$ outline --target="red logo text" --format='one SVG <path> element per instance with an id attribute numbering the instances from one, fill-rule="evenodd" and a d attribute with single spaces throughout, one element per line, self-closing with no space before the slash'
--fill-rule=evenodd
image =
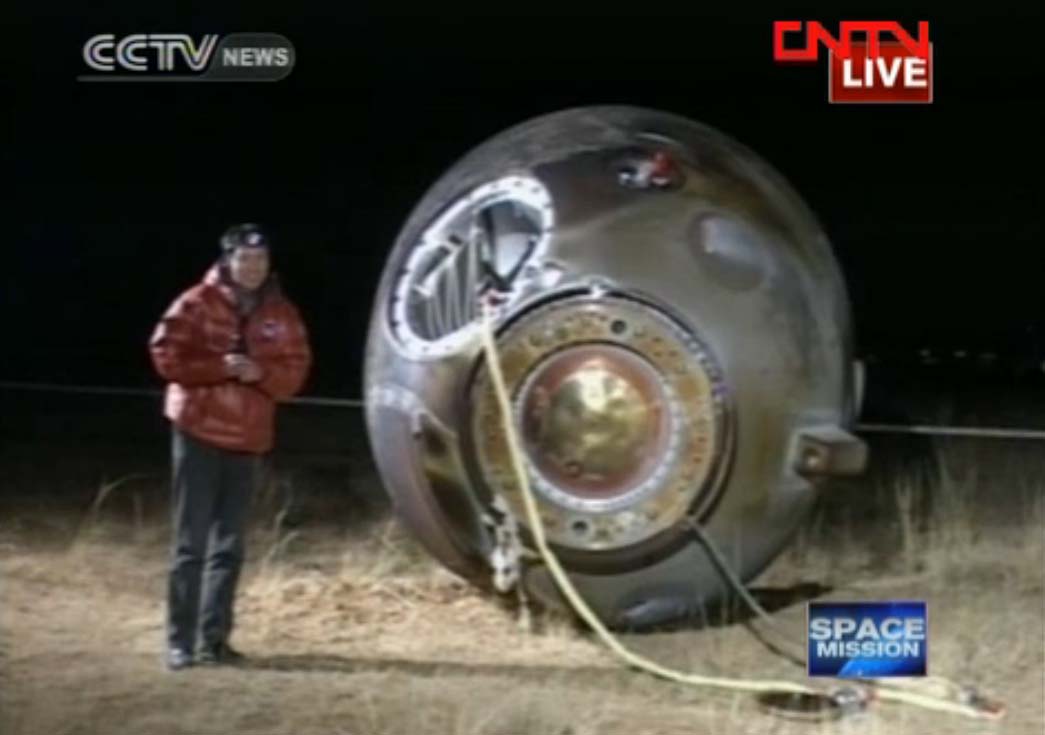
<path id="1" fill-rule="evenodd" d="M 915 35 L 895 21 L 840 21 L 837 35 L 833 35 L 818 21 L 775 21 L 773 27 L 773 59 L 781 63 L 818 61 L 821 47 L 829 50 L 828 79 L 828 100 L 833 103 L 928 103 L 932 101 L 932 44 L 929 37 L 929 21 L 919 21 Z"/>

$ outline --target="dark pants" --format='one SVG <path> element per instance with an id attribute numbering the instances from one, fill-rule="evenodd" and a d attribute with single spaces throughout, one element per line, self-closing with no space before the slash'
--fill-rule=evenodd
<path id="1" fill-rule="evenodd" d="M 198 628 L 204 647 L 225 643 L 232 631 L 234 598 L 244 555 L 244 533 L 250 502 L 260 467 L 260 456 L 252 454 L 233 452 L 208 445 L 174 428 L 172 447 L 173 480 L 172 486 L 173 536 L 171 567 L 169 579 L 167 631 L 169 647 L 193 652 Z"/>

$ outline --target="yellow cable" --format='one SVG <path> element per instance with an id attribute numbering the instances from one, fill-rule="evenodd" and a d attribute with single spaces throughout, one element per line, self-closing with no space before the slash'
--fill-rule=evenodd
<path id="1" fill-rule="evenodd" d="M 502 372 L 488 306 L 484 303 L 481 312 L 481 331 L 484 353 L 498 403 L 512 464 L 521 490 L 530 529 L 539 554 L 551 573 L 559 589 L 574 610 L 615 654 L 632 666 L 663 678 L 684 684 L 754 692 L 787 692 L 801 694 L 828 695 L 820 689 L 789 681 L 705 676 L 673 670 L 627 649 L 603 624 L 581 597 L 546 541 L 544 529 L 529 483 L 529 475 L 523 463 L 521 446 L 513 423 L 509 396 Z M 875 692 L 877 699 L 903 702 L 930 709 L 956 713 L 977 718 L 998 719 L 1003 713 L 989 713 L 974 707 L 924 695 L 890 689 Z"/>

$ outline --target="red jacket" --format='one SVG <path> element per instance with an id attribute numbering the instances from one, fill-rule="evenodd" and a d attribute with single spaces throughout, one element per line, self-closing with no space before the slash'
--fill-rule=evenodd
<path id="1" fill-rule="evenodd" d="M 165 400 L 165 415 L 180 429 L 206 443 L 234 451 L 264 453 L 273 448 L 275 404 L 298 393 L 306 379 L 312 360 L 306 329 L 296 308 L 283 296 L 274 278 L 261 291 L 259 303 L 246 319 L 242 331 L 234 291 L 222 277 L 220 267 L 215 264 L 200 283 L 176 298 L 154 330 L 149 346 L 155 368 L 168 383 Z M 226 375 L 223 358 L 238 346 L 262 368 L 262 380 L 248 385 Z"/>

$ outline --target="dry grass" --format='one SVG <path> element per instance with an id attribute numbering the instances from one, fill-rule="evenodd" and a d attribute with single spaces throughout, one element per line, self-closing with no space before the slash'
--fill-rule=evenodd
<path id="1" fill-rule="evenodd" d="M 236 643 L 253 657 L 246 670 L 195 670 L 173 675 L 160 669 L 167 532 L 164 499 L 139 478 L 104 483 L 85 512 L 40 521 L 17 513 L 0 518 L 0 660 L 0 730 L 4 735 L 105 733 L 184 733 L 481 735 L 740 733 L 875 735 L 1042 732 L 1045 650 L 1042 476 L 984 474 L 979 458 L 952 451 L 933 472 L 942 479 L 933 493 L 922 473 L 901 474 L 868 494 L 878 514 L 864 523 L 840 505 L 821 509 L 785 555 L 755 583 L 757 587 L 786 587 L 813 580 L 836 587 L 833 598 L 925 599 L 930 603 L 931 672 L 981 687 L 1008 702 L 1010 717 L 999 726 L 889 705 L 821 727 L 766 716 L 745 694 L 685 688 L 623 670 L 601 647 L 567 621 L 544 617 L 536 633 L 520 631 L 511 607 L 481 594 L 432 562 L 378 504 L 355 514 L 352 525 L 314 521 L 339 517 L 327 508 L 313 508 L 313 521 L 291 523 L 293 511 L 274 491 L 262 496 L 239 601 Z M 803 673 L 768 651 L 740 625 L 627 638 L 638 651 L 680 668 L 729 675 L 804 678 Z M 983 521 L 991 484 L 1005 481 L 1012 517 Z M 796 604 L 777 613 L 778 623 L 803 637 L 804 606 Z"/>

